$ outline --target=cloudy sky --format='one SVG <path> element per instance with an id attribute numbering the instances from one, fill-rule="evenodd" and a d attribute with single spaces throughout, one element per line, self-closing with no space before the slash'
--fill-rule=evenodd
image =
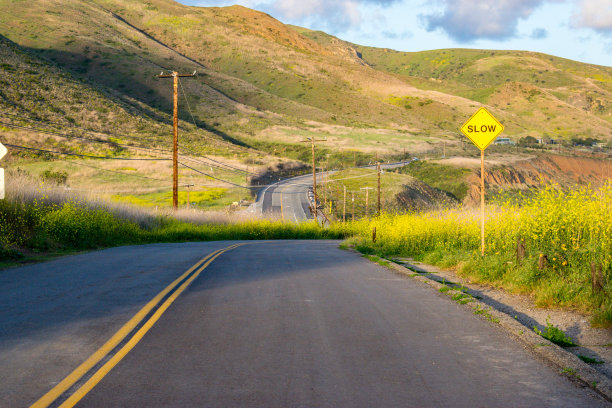
<path id="1" fill-rule="evenodd" d="M 289 23 L 327 32 L 354 43 L 404 51 L 416 51 L 445 48 L 513 49 L 537 51 L 571 59 L 601 65 L 612 66 L 612 0 L 493 0 L 487 1 L 461 0 L 192 0 L 177 0 L 184 4 L 200 6 L 223 6 L 238 4 L 265 12 L 285 23 Z"/>

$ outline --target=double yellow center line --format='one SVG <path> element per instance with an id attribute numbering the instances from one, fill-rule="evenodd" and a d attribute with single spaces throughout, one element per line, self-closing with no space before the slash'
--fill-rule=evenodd
<path id="1" fill-rule="evenodd" d="M 213 252 L 199 261 L 164 289 L 151 300 L 102 346 L 78 367 L 53 388 L 32 405 L 31 408 L 46 408 L 52 404 L 61 408 L 73 407 L 111 371 L 117 364 L 144 336 L 182 292 L 218 257 L 224 253 L 245 244 L 236 244 Z M 77 382 L 82 383 L 76 387 Z"/>

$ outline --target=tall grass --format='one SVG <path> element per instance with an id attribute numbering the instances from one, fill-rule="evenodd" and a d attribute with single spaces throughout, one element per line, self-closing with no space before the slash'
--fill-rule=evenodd
<path id="1" fill-rule="evenodd" d="M 538 305 L 549 307 L 570 307 L 593 315 L 593 324 L 612 327 L 612 182 L 596 190 L 589 187 L 565 190 L 549 186 L 524 199 L 520 204 L 505 203 L 499 206 L 489 208 L 486 225 L 485 257 L 480 257 L 480 231 L 478 214 L 474 211 L 458 209 L 420 214 L 398 215 L 384 215 L 370 222 L 363 220 L 353 224 L 358 238 L 353 241 L 359 250 L 390 256 L 409 256 L 426 262 L 448 267 L 455 267 L 458 273 L 475 281 L 485 282 L 519 292 L 533 295 Z M 601 265 L 603 274 L 603 291 L 591 290 L 591 263 Z M 516 255 L 517 239 L 525 239 L 527 257 L 519 261 Z M 370 242 L 373 227 L 377 228 L 377 243 Z M 538 267 L 541 254 L 547 258 L 543 268 Z"/>
<path id="2" fill-rule="evenodd" d="M 182 210 L 175 213 L 167 210 L 161 212 L 79 195 L 53 185 L 46 185 L 26 176 L 13 174 L 8 178 L 6 200 L 0 200 L 0 261 L 18 258 L 25 252 L 45 252 L 63 250 L 86 249 L 128 244 L 137 244 L 155 242 L 168 242 L 245 239 L 312 239 L 345 237 L 343 230 L 320 229 L 314 222 L 298 225 L 269 221 L 248 219 L 246 215 L 216 212 L 211 214 L 197 211 Z"/>

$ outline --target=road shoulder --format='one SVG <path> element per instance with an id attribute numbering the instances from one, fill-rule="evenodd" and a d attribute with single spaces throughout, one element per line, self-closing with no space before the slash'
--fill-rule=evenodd
<path id="1" fill-rule="evenodd" d="M 464 282 L 452 272 L 442 270 L 433 266 L 414 262 L 410 260 L 387 259 L 372 255 L 365 255 L 364 257 L 390 269 L 399 274 L 423 283 L 444 294 L 457 303 L 472 309 L 474 313 L 500 327 L 536 356 L 555 367 L 561 375 L 564 375 L 579 385 L 590 388 L 612 403 L 612 380 L 607 374 L 605 370 L 598 370 L 581 360 L 578 355 L 588 354 L 601 356 L 594 347 L 586 345 L 569 349 L 562 348 L 537 334 L 529 324 L 546 311 L 539 310 L 537 317 L 523 308 L 520 313 L 511 313 L 516 310 L 509 306 L 507 301 L 512 295 L 505 294 L 506 303 L 502 303 L 490 296 L 483 296 L 482 286 Z M 602 336 L 600 347 L 610 348 L 608 343 L 604 343 L 610 333 L 604 330 Z M 607 370 L 611 364 L 607 360 L 602 363 Z M 353 252 L 362 254 L 352 249 L 347 249 Z M 535 306 L 530 309 L 535 311 Z"/>

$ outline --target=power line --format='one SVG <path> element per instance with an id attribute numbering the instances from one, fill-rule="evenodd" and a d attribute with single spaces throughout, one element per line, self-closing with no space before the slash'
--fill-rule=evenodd
<path id="1" fill-rule="evenodd" d="M 64 134 L 45 129 L 40 129 L 0 122 L 0 124 L 14 128 L 38 132 L 68 139 L 78 139 L 93 143 L 99 143 L 139 150 L 160 152 L 167 153 L 171 153 L 171 151 L 159 149 L 143 147 L 141 146 L 127 145 L 110 141 L 93 139 L 83 137 Z M 222 171 L 234 172 L 235 173 L 257 175 L 253 173 L 247 173 L 243 170 L 238 169 L 233 171 L 233 167 L 225 165 L 230 168 L 227 169 L 212 163 L 208 163 L 189 157 L 185 155 L 181 155 L 184 159 L 204 164 Z M 217 163 L 223 164 L 213 159 L 205 158 Z"/>
<path id="2" fill-rule="evenodd" d="M 241 188 L 251 190 L 255 188 L 260 188 L 261 186 L 246 187 L 217 177 L 211 175 L 198 170 L 181 162 L 179 162 L 179 164 L 193 171 L 219 181 L 235 186 Z"/>
<path id="3" fill-rule="evenodd" d="M 112 141 L 87 138 L 82 136 L 78 136 L 61 133 L 53 130 L 28 127 L 4 122 L 0 122 L 0 125 L 2 125 L 18 129 L 33 131 L 41 133 L 48 134 L 69 139 L 78 139 L 93 143 L 97 143 L 108 144 L 114 146 L 118 146 L 130 149 L 138 149 L 146 151 L 152 151 L 164 153 L 172 153 L 172 151 L 135 145 L 124 144 Z M 225 171 L 237 171 L 243 174 L 247 173 L 244 170 L 234 167 L 205 156 L 202 156 L 206 159 L 218 164 L 218 165 L 206 163 L 202 163 Z M 124 137 L 126 136 L 113 135 L 106 133 L 89 130 L 74 126 L 77 128 L 87 132 L 98 133 L 111 137 Z M 8 115 L 17 117 L 28 120 L 35 120 L 17 115 L 2 113 Z M 181 155 L 189 160 L 198 161 L 185 155 Z M 249 173 L 247 174 L 256 175 L 255 173 Z M 193 152 L 190 149 L 185 149 Z"/>
<path id="4" fill-rule="evenodd" d="M 180 86 L 188 108 L 188 110 L 192 119 L 192 121 L 196 130 L 196 132 L 201 129 L 196 125 L 194 117 L 190 107 L 190 105 L 187 99 L 186 94 L 182 85 L 182 83 L 179 76 L 178 81 L 178 82 Z M 236 150 L 240 150 L 237 146 L 232 143 L 221 141 L 224 142 L 231 147 Z"/>
<path id="5" fill-rule="evenodd" d="M 92 139 L 81 136 L 77 136 L 60 133 L 51 130 L 45 129 L 41 129 L 23 126 L 0 122 L 0 125 L 6 126 L 19 129 L 33 131 L 41 133 L 48 134 L 69 139 L 77 139 L 86 141 L 94 143 L 99 143 L 135 149 L 139 149 L 147 151 L 156 151 L 166 153 L 171 153 L 171 151 L 167 150 L 153 148 L 135 145 L 128 145 L 106 140 Z"/>
<path id="6" fill-rule="evenodd" d="M 73 161 L 72 160 L 71 164 L 74 164 L 91 168 L 103 171 L 115 173 L 128 176 L 140 178 L 153 180 L 166 182 L 168 180 L 164 180 L 136 174 L 126 173 L 114 170 L 101 168 L 101 167 L 94 166 L 86 164 Z"/>
<path id="7" fill-rule="evenodd" d="M 185 100 L 194 126 L 197 133 L 200 129 L 195 122 L 195 119 L 191 109 L 190 106 L 188 99 L 184 90 L 182 83 L 178 77 L 178 82 L 181 88 L 182 93 Z M 227 167 L 244 172 L 244 170 L 233 167 L 217 161 L 213 159 L 207 157 L 208 160 L 210 160 Z M 190 151 L 190 148 L 186 150 Z M 191 151 L 193 155 L 193 153 L 195 152 Z"/>
<path id="8" fill-rule="evenodd" d="M 212 163 L 208 163 L 202 160 L 197 159 L 184 155 L 180 155 L 182 158 L 191 161 L 195 162 L 224 171 L 242 175 L 251 175 L 256 176 L 257 174 L 256 173 L 246 172 L 247 171 L 237 169 L 235 170 L 232 168 L 225 168 L 218 165 Z M 213 161 L 215 160 L 211 159 L 205 157 L 205 159 L 211 160 Z"/>
<path id="9" fill-rule="evenodd" d="M 114 160 L 139 161 L 168 161 L 172 159 L 147 158 L 124 158 L 105 156 L 98 156 L 70 153 L 61 152 L 48 150 L 29 147 L 3 143 L 6 146 L 26 150 L 36 151 L 48 153 L 72 156 L 91 158 L 95 159 Z"/>

